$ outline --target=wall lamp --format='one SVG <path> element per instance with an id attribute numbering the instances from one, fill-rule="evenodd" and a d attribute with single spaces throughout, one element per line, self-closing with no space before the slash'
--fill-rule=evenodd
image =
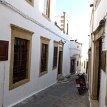
<path id="1" fill-rule="evenodd" d="M 63 41 L 62 38 L 59 42 L 59 44 L 65 44 L 66 42 L 67 41 Z"/>

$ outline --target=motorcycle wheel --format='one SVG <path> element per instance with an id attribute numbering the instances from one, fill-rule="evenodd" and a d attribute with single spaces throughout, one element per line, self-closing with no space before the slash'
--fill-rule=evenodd
<path id="1" fill-rule="evenodd" d="M 79 95 L 83 94 L 82 93 L 82 89 L 79 88 L 78 91 Z"/>

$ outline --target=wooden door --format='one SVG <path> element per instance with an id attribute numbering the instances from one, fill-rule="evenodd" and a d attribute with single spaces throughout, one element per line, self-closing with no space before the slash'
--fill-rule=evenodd
<path id="1" fill-rule="evenodd" d="M 63 51 L 59 51 L 59 55 L 58 66 L 58 74 L 62 74 L 62 67 L 63 55 Z"/>
<path id="2" fill-rule="evenodd" d="M 99 64 L 98 69 L 98 85 L 97 88 L 98 86 L 97 90 L 98 88 L 97 93 L 97 98 L 99 101 L 99 94 L 100 88 L 100 84 L 101 72 L 100 73 L 101 67 L 101 55 L 102 47 L 102 43 L 101 38 L 98 42 L 99 46 L 98 44 L 98 50 L 99 52 L 98 51 L 99 54 L 98 56 L 99 62 L 98 66 Z"/>

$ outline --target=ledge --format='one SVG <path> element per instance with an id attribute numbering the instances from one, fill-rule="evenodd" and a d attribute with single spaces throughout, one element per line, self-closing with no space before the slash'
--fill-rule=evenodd
<path id="1" fill-rule="evenodd" d="M 90 99 L 90 107 L 99 107 L 99 103 L 98 100 L 94 100 Z"/>
<path id="2" fill-rule="evenodd" d="M 47 20 L 51 22 L 50 18 L 46 15 L 43 13 L 42 12 L 42 16 L 46 18 Z"/>

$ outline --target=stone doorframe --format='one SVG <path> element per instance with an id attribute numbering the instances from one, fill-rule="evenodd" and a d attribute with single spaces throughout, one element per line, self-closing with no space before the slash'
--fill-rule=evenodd
<path id="1" fill-rule="evenodd" d="M 107 107 L 107 76 L 106 76 L 106 97 L 105 97 L 105 105 L 106 105 L 106 107 Z M 107 72 L 106 72 L 107 73 Z M 107 74 L 106 74 L 107 75 Z"/>
<path id="2" fill-rule="evenodd" d="M 98 72 L 99 68 L 98 70 L 99 62 L 99 49 L 98 51 L 99 47 L 98 49 L 99 45 L 99 41 L 95 41 L 94 44 L 94 52 L 93 65 L 94 63 L 93 68 L 93 76 L 92 80 L 93 78 L 92 83 L 92 93 L 91 97 L 93 100 L 97 100 L 97 93 L 98 89 L 97 91 L 98 81 Z"/>
<path id="3" fill-rule="evenodd" d="M 91 97 L 93 100 L 97 100 L 97 96 L 98 92 L 97 94 L 98 89 L 97 91 L 98 86 L 97 88 L 98 84 L 98 72 L 99 68 L 98 70 L 99 62 L 99 49 L 98 51 L 99 45 L 99 39 L 100 39 L 104 38 L 105 30 L 105 22 L 102 23 L 101 21 L 103 20 L 101 20 L 98 27 L 97 28 L 92 34 L 92 35 L 94 38 L 93 42 L 94 44 L 94 49 L 93 53 L 94 51 L 93 60 L 93 70 L 92 85 L 92 90 Z"/>
<path id="4" fill-rule="evenodd" d="M 64 44 L 62 40 L 60 40 L 59 43 L 58 48 L 59 46 L 58 58 L 58 68 L 59 70 L 59 66 L 60 66 L 62 74 L 63 76 L 62 68 L 63 70 L 63 56 Z M 61 65 L 59 65 L 59 56 L 60 58 L 59 53 L 62 52 L 62 55 L 60 61 L 61 61 Z"/>

